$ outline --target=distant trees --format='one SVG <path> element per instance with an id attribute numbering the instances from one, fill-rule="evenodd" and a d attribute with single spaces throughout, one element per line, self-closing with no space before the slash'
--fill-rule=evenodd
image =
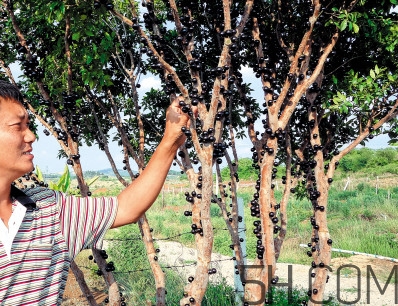
<path id="1" fill-rule="evenodd" d="M 253 169 L 253 160 L 250 158 L 242 158 L 237 162 L 239 165 L 238 171 L 237 169 L 238 177 L 243 181 L 256 181 L 258 178 L 259 171 L 255 169 Z M 230 178 L 230 172 L 229 167 L 224 167 L 221 171 L 221 176 L 224 181 L 228 181 Z"/>
<path id="2" fill-rule="evenodd" d="M 389 147 L 391 148 L 387 148 L 374 150 L 367 148 L 363 148 L 354 150 L 348 153 L 340 162 L 339 168 L 344 171 L 360 172 L 371 173 L 378 170 L 377 168 L 388 166 L 388 167 L 383 168 L 383 171 L 396 174 L 398 173 L 398 148 Z"/>
<path id="3" fill-rule="evenodd" d="M 372 149 L 365 147 L 361 148 L 358 148 L 351 151 L 340 160 L 339 165 L 339 169 L 344 172 L 356 172 L 373 173 L 372 170 L 378 171 L 372 168 L 387 166 L 384 170 L 390 173 L 397 174 L 398 168 L 398 148 L 394 147 L 390 147 L 377 149 Z M 246 181 L 255 181 L 258 176 L 258 172 L 253 170 L 253 163 L 251 158 L 241 158 L 238 163 L 239 163 L 238 175 L 241 180 Z M 223 180 L 227 179 L 229 175 L 228 167 L 221 168 L 221 173 Z"/>
<path id="4" fill-rule="evenodd" d="M 84 171 L 83 173 L 85 177 L 91 177 L 100 176 L 104 174 L 98 171 L 94 171 L 88 170 L 89 171 Z"/>

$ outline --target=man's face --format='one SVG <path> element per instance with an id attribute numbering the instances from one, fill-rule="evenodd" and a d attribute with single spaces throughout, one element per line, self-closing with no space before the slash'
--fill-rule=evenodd
<path id="1" fill-rule="evenodd" d="M 17 178 L 33 170 L 33 165 L 32 144 L 36 138 L 35 136 L 29 128 L 29 120 L 27 112 L 19 102 L 12 100 L 2 100 L 0 103 L 0 178 L 8 180 L 10 183 Z"/>

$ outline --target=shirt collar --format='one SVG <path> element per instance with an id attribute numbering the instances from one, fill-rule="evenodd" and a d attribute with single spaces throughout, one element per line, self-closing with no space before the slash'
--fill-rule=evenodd
<path id="1" fill-rule="evenodd" d="M 11 185 L 11 196 L 16 199 L 16 200 L 27 208 L 27 210 L 32 210 L 36 208 L 36 204 L 35 201 L 34 201 L 21 190 L 16 187 L 13 185 Z"/>

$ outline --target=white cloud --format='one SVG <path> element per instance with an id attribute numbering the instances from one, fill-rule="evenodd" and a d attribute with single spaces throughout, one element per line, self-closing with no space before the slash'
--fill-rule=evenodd
<path id="1" fill-rule="evenodd" d="M 160 89 L 161 87 L 161 80 L 153 76 L 147 76 L 149 77 L 144 77 L 140 82 L 141 87 L 139 88 L 139 92 L 146 92 L 148 91 L 152 88 L 156 89 Z"/>
<path id="2" fill-rule="evenodd" d="M 251 68 L 247 66 L 243 66 L 240 70 L 240 72 L 243 74 L 241 75 L 248 77 L 246 76 L 253 75 L 253 71 L 252 68 Z"/>

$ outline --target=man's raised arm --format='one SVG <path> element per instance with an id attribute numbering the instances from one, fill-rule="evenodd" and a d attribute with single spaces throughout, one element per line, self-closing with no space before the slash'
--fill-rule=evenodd
<path id="1" fill-rule="evenodd" d="M 181 111 L 181 107 L 179 104 L 179 99 L 177 96 L 167 110 L 166 115 L 166 126 L 164 135 L 160 143 L 156 149 L 149 162 L 137 179 L 132 182 L 129 186 L 118 195 L 118 210 L 115 221 L 112 228 L 136 222 L 146 211 L 153 203 L 161 190 L 175 156 L 178 149 L 184 142 L 186 138 L 181 129 L 183 127 L 189 127 L 189 116 Z"/>

